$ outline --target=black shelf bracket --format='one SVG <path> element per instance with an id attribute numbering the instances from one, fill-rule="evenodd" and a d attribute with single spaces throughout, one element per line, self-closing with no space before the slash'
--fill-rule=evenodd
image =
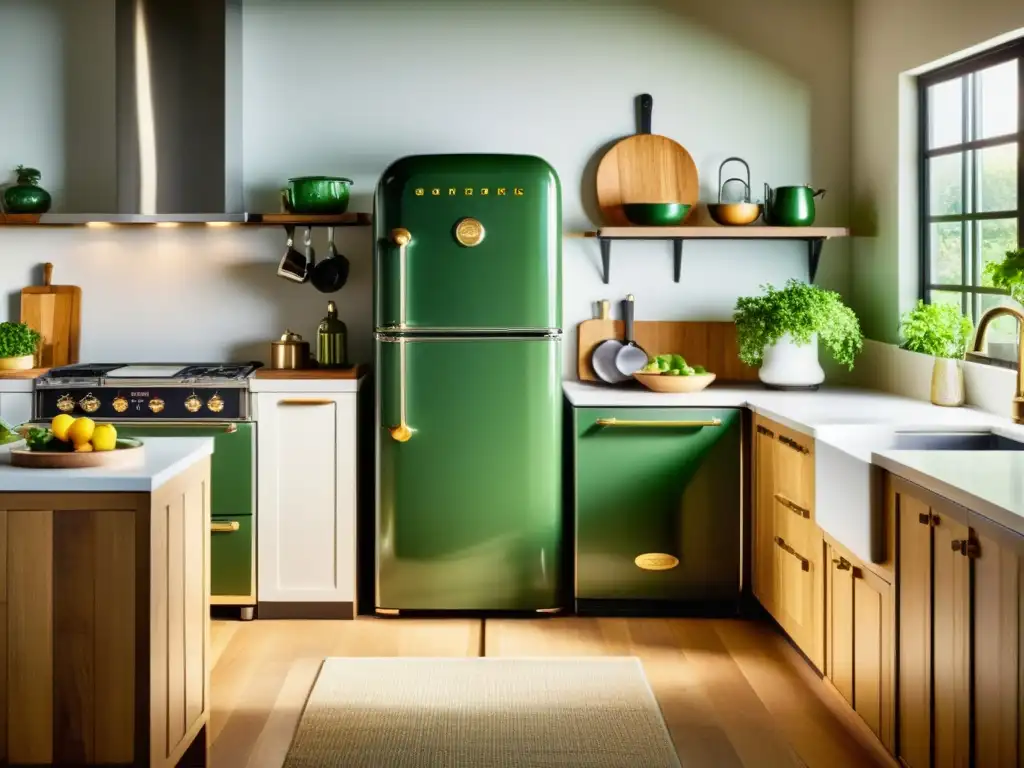
<path id="1" fill-rule="evenodd" d="M 682 262 L 684 242 L 691 239 L 698 239 L 709 243 L 712 238 L 664 237 L 623 238 L 617 237 L 603 237 L 596 235 L 600 246 L 601 258 L 602 282 L 607 285 L 610 279 L 611 245 L 613 240 L 671 240 L 673 248 L 673 276 L 675 284 L 681 281 Z M 807 243 L 809 281 L 813 283 L 817 274 L 824 243 L 827 237 L 759 238 L 739 237 L 737 238 L 714 238 L 714 240 L 749 241 L 756 240 L 760 241 L 799 240 Z"/>

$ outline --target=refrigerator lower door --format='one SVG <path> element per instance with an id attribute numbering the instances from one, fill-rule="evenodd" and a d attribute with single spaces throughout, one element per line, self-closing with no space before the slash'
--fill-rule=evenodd
<path id="1" fill-rule="evenodd" d="M 376 603 L 378 610 L 550 610 L 560 607 L 562 497 L 560 343 L 558 337 L 447 339 L 399 339 L 379 337 L 376 344 L 377 382 L 377 502 Z"/>

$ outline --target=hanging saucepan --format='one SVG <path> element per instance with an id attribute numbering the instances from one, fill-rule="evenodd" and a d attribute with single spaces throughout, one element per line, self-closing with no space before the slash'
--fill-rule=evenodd
<path id="1" fill-rule="evenodd" d="M 723 161 L 719 169 L 719 192 L 718 203 L 709 203 L 707 207 L 710 216 L 716 223 L 726 226 L 745 226 L 754 222 L 762 215 L 762 205 L 750 201 L 750 172 L 749 165 L 742 159 L 738 157 L 730 157 Z M 734 181 L 738 181 L 744 185 L 744 196 L 742 202 L 730 203 L 723 203 L 722 198 L 725 186 Z M 746 172 L 746 180 L 734 177 L 722 182 L 723 167 L 730 162 L 738 162 L 744 165 Z"/>
<path id="2" fill-rule="evenodd" d="M 350 265 L 348 259 L 343 255 L 338 253 L 334 241 L 334 227 L 330 226 L 328 230 L 328 252 L 327 257 L 316 265 L 311 274 L 311 281 L 316 289 L 325 293 L 336 292 L 344 286 L 348 277 Z"/>
<path id="3" fill-rule="evenodd" d="M 596 375 L 603 383 L 616 384 L 627 381 L 630 377 L 620 373 L 615 364 L 616 357 L 623 344 L 621 340 L 614 338 L 605 340 L 595 347 L 591 355 L 591 365 Z M 599 319 L 604 320 L 609 320 L 609 300 L 601 300 Z"/>
<path id="4" fill-rule="evenodd" d="M 634 296 L 630 294 L 623 303 L 623 318 L 625 330 L 625 342 L 616 354 L 615 365 L 621 375 L 628 379 L 647 364 L 648 358 L 646 351 L 637 344 L 634 337 Z"/>

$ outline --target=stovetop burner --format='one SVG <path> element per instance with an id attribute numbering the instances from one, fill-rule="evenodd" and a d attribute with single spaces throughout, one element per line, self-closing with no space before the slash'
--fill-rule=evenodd
<path id="1" fill-rule="evenodd" d="M 150 381 L 172 386 L 185 384 L 234 382 L 242 385 L 262 363 L 253 361 L 242 363 L 160 364 L 156 363 L 118 364 L 78 364 L 54 368 L 36 380 L 37 386 L 44 387 L 68 385 L 119 386 L 140 381 Z"/>

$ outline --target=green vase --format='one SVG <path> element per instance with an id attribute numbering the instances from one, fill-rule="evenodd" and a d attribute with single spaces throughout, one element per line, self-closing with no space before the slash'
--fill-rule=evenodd
<path id="1" fill-rule="evenodd" d="M 16 169 L 17 182 L 4 191 L 3 199 L 4 209 L 7 213 L 18 214 L 40 214 L 48 212 L 52 203 L 51 194 L 37 185 L 42 176 L 38 170 L 21 166 Z"/>

